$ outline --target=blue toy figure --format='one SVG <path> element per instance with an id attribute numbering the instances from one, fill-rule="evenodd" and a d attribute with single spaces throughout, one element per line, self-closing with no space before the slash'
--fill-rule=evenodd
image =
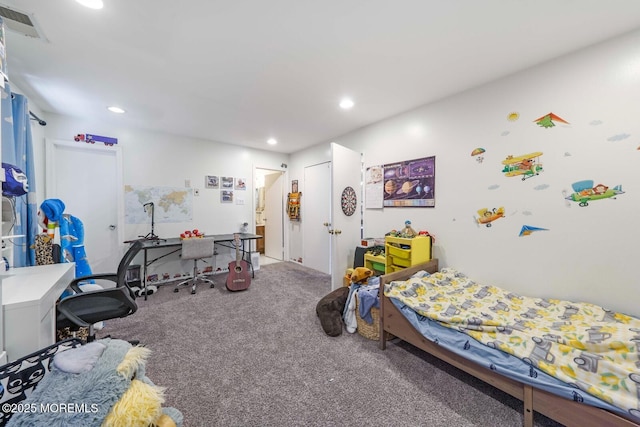
<path id="1" fill-rule="evenodd" d="M 51 237 L 55 232 L 55 225 L 59 225 L 60 235 L 61 259 L 55 261 L 60 262 L 75 262 L 75 278 L 91 275 L 92 271 L 88 262 L 84 244 L 84 228 L 81 220 L 73 215 L 64 213 L 65 205 L 60 199 L 46 199 L 40 206 L 41 225 L 48 230 Z M 103 289 L 102 286 L 95 284 L 92 280 L 80 285 L 83 290 L 90 290 Z M 63 298 L 72 294 L 71 290 L 66 290 L 62 296 Z"/>

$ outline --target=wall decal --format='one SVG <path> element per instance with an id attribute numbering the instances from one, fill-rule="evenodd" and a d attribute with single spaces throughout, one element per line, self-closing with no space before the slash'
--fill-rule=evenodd
<path id="1" fill-rule="evenodd" d="M 512 112 L 508 114 L 507 119 L 509 121 L 516 121 L 519 119 L 520 115 L 518 112 Z"/>
<path id="2" fill-rule="evenodd" d="M 487 227 L 491 227 L 492 225 L 491 223 L 496 220 L 504 217 L 504 207 L 499 207 L 498 209 L 494 208 L 490 210 L 487 208 L 483 208 L 477 211 L 478 215 L 476 219 L 478 224 L 483 224 Z"/>
<path id="3" fill-rule="evenodd" d="M 537 231 L 548 231 L 548 229 L 531 226 L 527 225 L 523 225 L 521 230 L 519 236 L 528 236 Z"/>
<path id="4" fill-rule="evenodd" d="M 501 185 L 495 184 L 492 185 L 487 188 L 490 190 L 495 190 L 501 187 L 499 186 Z"/>
<path id="5" fill-rule="evenodd" d="M 476 161 L 479 163 L 482 163 L 484 159 L 483 153 L 484 154 L 486 150 L 484 148 L 478 147 L 471 152 L 471 156 L 476 157 Z"/>
<path id="6" fill-rule="evenodd" d="M 593 185 L 593 180 L 584 180 L 582 181 L 574 182 L 572 185 L 574 192 L 569 196 L 565 198 L 571 201 L 578 202 L 579 206 L 584 207 L 588 206 L 589 201 L 611 198 L 615 199 L 618 194 L 625 194 L 622 190 L 622 186 L 618 185 L 611 189 L 603 184 Z"/>
<path id="7" fill-rule="evenodd" d="M 611 137 L 607 138 L 607 142 L 608 141 L 614 142 L 621 141 L 630 137 L 631 135 L 624 133 L 616 135 L 615 135 Z"/>
<path id="8" fill-rule="evenodd" d="M 506 136 L 510 134 L 510 132 L 508 131 L 503 131 L 501 134 L 501 136 Z"/>
<path id="9" fill-rule="evenodd" d="M 534 120 L 538 125 L 544 128 L 550 128 L 556 126 L 554 122 L 559 122 L 567 124 L 569 124 L 570 123 L 566 121 L 552 112 L 551 112 L 546 115 Z"/>
<path id="10" fill-rule="evenodd" d="M 595 126 L 603 124 L 603 121 L 599 120 L 592 120 L 589 124 L 593 126 Z"/>
<path id="11" fill-rule="evenodd" d="M 548 189 L 551 186 L 548 184 L 540 184 L 542 185 L 535 186 L 534 189 L 535 190 L 539 191 Z"/>
<path id="12" fill-rule="evenodd" d="M 505 165 L 502 171 L 507 177 L 521 176 L 523 181 L 538 175 L 543 170 L 542 165 L 539 161 L 539 157 L 543 154 L 541 151 L 515 157 L 509 156 L 501 163 Z"/>
<path id="13" fill-rule="evenodd" d="M 565 152 L 564 155 L 564 157 L 568 157 L 572 156 L 571 153 L 567 152 Z"/>

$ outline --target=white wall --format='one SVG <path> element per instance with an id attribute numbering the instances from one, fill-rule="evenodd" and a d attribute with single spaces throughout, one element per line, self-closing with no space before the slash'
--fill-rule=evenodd
<path id="1" fill-rule="evenodd" d="M 365 236 L 378 237 L 393 229 L 400 229 L 408 218 L 416 230 L 427 229 L 437 237 L 434 256 L 439 258 L 442 266 L 452 266 L 483 282 L 505 287 L 524 295 L 590 301 L 618 311 L 640 316 L 640 291 L 635 268 L 640 252 L 637 248 L 640 232 L 636 222 L 640 197 L 640 123 L 638 118 L 640 94 L 640 32 L 636 32 L 536 67 L 474 90 L 428 105 L 332 140 L 339 144 L 364 153 L 365 166 L 436 155 L 436 208 L 390 208 L 365 210 Z M 571 183 L 586 179 L 612 187 L 621 184 L 625 193 L 614 199 L 594 201 L 584 208 L 564 199 L 572 192 Z M 509 155 L 518 156 L 541 150 L 544 170 L 539 176 L 524 181 L 503 176 L 501 162 Z M 326 160 L 328 142 L 291 156 L 291 179 L 303 180 L 303 167 Z M 476 223 L 477 209 L 505 206 L 506 216 L 487 228 Z M 538 126 L 533 120 L 552 112 L 570 122 L 547 129 Z M 291 258 L 305 243 L 295 229 L 291 231 Z M 550 229 L 525 237 L 518 237 L 524 224 Z M 486 148 L 483 163 L 478 163 L 471 153 L 477 147 Z M 518 121 L 506 120 L 510 112 L 519 112 Z M 607 140 L 617 135 L 628 136 L 617 141 Z"/>
<path id="2" fill-rule="evenodd" d="M 254 167 L 281 170 L 282 163 L 288 163 L 289 155 L 275 153 L 197 139 L 143 131 L 127 128 L 105 127 L 100 122 L 50 114 L 46 118 L 45 134 L 34 138 L 34 154 L 36 158 L 39 195 L 39 203 L 46 197 L 55 197 L 55 195 L 45 195 L 44 172 L 45 138 L 72 141 L 75 134 L 88 133 L 116 137 L 123 154 L 123 180 L 125 185 L 176 187 L 185 187 L 185 181 L 190 181 L 191 187 L 200 189 L 200 196 L 193 198 L 193 220 L 189 223 L 155 223 L 155 233 L 161 237 L 176 237 L 183 231 L 197 228 L 208 234 L 217 234 L 238 232 L 243 222 L 249 223 L 249 232 L 255 232 Z M 204 188 L 205 175 L 231 176 L 245 178 L 248 188 L 244 191 L 234 191 L 234 196 L 244 199 L 244 205 L 220 203 L 220 190 Z M 140 235 L 146 235 L 150 230 L 149 224 L 125 224 L 124 239 L 133 239 Z M 175 267 L 176 257 L 169 257 L 165 263 L 151 266 L 150 273 L 173 272 L 176 268 L 188 271 L 189 266 Z M 219 266 L 226 266 L 228 261 L 224 256 L 216 261 Z"/>

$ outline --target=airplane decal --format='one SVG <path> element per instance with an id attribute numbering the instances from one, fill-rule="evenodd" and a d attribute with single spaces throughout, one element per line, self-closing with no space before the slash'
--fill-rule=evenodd
<path id="1" fill-rule="evenodd" d="M 624 192 L 621 185 L 617 185 L 612 189 L 602 184 L 593 185 L 594 180 L 584 180 L 573 183 L 572 187 L 574 191 L 570 196 L 566 197 L 566 200 L 577 202 L 582 207 L 588 206 L 589 201 L 611 198 L 615 199 L 618 194 L 624 194 Z"/>

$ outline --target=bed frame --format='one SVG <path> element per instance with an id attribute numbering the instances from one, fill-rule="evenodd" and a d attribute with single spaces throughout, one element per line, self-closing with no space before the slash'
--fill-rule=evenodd
<path id="1" fill-rule="evenodd" d="M 462 357 L 428 340 L 418 331 L 412 325 L 395 306 L 390 299 L 384 296 L 384 284 L 397 280 L 406 280 L 417 271 L 424 270 L 431 273 L 438 271 L 438 260 L 434 259 L 425 263 L 382 276 L 380 288 L 380 339 L 379 346 L 383 351 L 386 347 L 386 343 L 389 333 L 499 389 L 524 402 L 524 427 L 533 427 L 533 416 L 535 411 L 567 426 L 595 427 L 610 426 L 638 427 L 640 424 L 603 409 L 590 406 L 558 396 L 506 377 Z"/>

